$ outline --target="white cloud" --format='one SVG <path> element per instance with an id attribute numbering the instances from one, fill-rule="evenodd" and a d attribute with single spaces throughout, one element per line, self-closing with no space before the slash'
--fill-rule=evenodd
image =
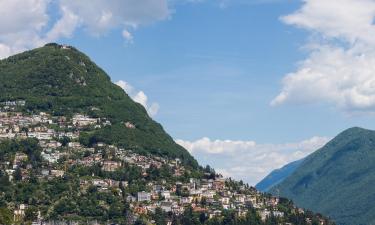
<path id="1" fill-rule="evenodd" d="M 48 0 L 0 0 L 0 13 L 2 16 L 0 23 L 0 57 L 3 58 L 16 53 L 29 49 L 41 46 L 49 42 L 57 41 L 61 38 L 72 37 L 77 29 L 81 28 L 96 36 L 100 36 L 112 30 L 118 29 L 122 30 L 121 36 L 128 42 L 133 41 L 133 36 L 129 31 L 130 28 L 135 29 L 140 26 L 149 24 L 158 21 L 168 19 L 171 13 L 168 4 L 168 0 L 82 0 L 78 1 L 74 0 L 60 0 L 56 1 Z M 51 20 L 57 12 L 50 12 L 48 7 L 54 4 L 59 9 L 61 16 L 55 21 Z"/>
<path id="2" fill-rule="evenodd" d="M 3 58 L 4 58 L 12 54 L 12 49 L 8 46 L 4 44 L 0 43 L 0 59 Z"/>
<path id="3" fill-rule="evenodd" d="M 119 86 L 123 89 L 124 89 L 125 92 L 129 94 L 129 93 L 133 93 L 134 89 L 130 84 L 125 81 L 121 80 L 120 80 L 115 83 L 115 84 Z"/>
<path id="4" fill-rule="evenodd" d="M 271 105 L 278 105 L 286 103 L 315 103 L 324 102 L 332 105 L 347 112 L 375 112 L 375 26 L 373 22 L 375 17 L 375 0 L 347 0 L 337 1 L 315 0 L 304 0 L 303 6 L 293 14 L 282 17 L 282 22 L 309 30 L 312 34 L 310 42 L 305 45 L 310 53 L 307 59 L 299 63 L 297 71 L 286 75 L 283 81 L 283 88 L 279 95 L 272 100 Z"/>
<path id="5" fill-rule="evenodd" d="M 148 98 L 143 91 L 140 91 L 138 92 L 132 97 L 135 102 L 137 102 L 146 107 L 147 105 Z"/>
<path id="6" fill-rule="evenodd" d="M 61 37 L 71 37 L 73 34 L 76 28 L 78 27 L 80 18 L 75 14 L 71 12 L 67 7 L 61 6 L 61 10 L 62 16 L 54 25 L 50 31 L 46 34 L 46 38 L 45 42 L 49 42 L 57 40 Z"/>
<path id="7" fill-rule="evenodd" d="M 133 37 L 132 33 L 131 33 L 126 29 L 125 29 L 122 31 L 122 35 L 123 37 L 126 41 L 131 43 L 133 41 Z"/>
<path id="8" fill-rule="evenodd" d="M 303 158 L 321 147 L 331 139 L 324 137 L 314 137 L 307 140 L 295 143 L 275 144 L 258 144 L 253 141 L 212 140 L 208 138 L 204 138 L 191 142 L 192 141 L 176 140 L 176 142 L 186 148 L 192 155 L 196 157 L 201 164 L 208 164 L 216 168 L 217 172 L 221 173 L 226 176 L 230 176 L 239 180 L 241 179 L 254 185 L 258 182 L 273 170 L 281 167 L 290 162 Z"/>
<path id="9" fill-rule="evenodd" d="M 282 17 L 283 21 L 288 24 L 295 25 L 299 27 L 307 29 L 313 32 L 317 32 L 331 38 L 341 38 L 352 43 L 359 41 L 363 41 L 371 43 L 375 41 L 375 27 L 373 23 L 375 12 L 375 2 L 372 0 L 342 0 L 338 1 L 316 0 L 304 0 L 304 4 L 301 9 L 294 13 L 293 14 Z"/>
<path id="10" fill-rule="evenodd" d="M 167 0 L 110 0 L 112 1 L 104 0 L 82 0 L 78 1 L 74 0 L 61 0 L 61 6 L 66 8 L 75 14 L 79 16 L 82 25 L 93 34 L 100 35 L 116 27 L 128 27 L 126 26 L 136 27 L 140 25 L 147 24 L 157 21 L 166 19 L 170 16 L 170 11 Z"/>
<path id="11" fill-rule="evenodd" d="M 156 116 L 158 112 L 160 107 L 158 103 L 154 102 L 150 104 L 147 96 L 143 91 L 136 91 L 134 87 L 129 84 L 128 82 L 121 80 L 120 80 L 115 83 L 115 84 L 122 88 L 134 101 L 142 105 L 147 110 L 148 114 L 152 117 Z"/>
<path id="12" fill-rule="evenodd" d="M 154 102 L 153 102 L 147 109 L 148 112 L 151 117 L 152 117 L 156 116 L 159 111 L 160 107 L 160 105 L 158 103 Z"/>
<path id="13" fill-rule="evenodd" d="M 0 13 L 3 17 L 0 21 L 0 57 L 5 57 L 16 52 L 19 52 L 29 48 L 35 47 L 35 43 L 39 43 L 40 39 L 39 34 L 48 23 L 49 16 L 47 14 L 47 7 L 50 2 L 49 0 L 0 0 Z"/>

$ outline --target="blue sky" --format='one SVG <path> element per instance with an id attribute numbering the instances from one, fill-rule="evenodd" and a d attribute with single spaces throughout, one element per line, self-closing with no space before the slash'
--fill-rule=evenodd
<path id="1" fill-rule="evenodd" d="M 150 99 L 160 104 L 160 111 L 155 117 L 174 137 L 192 140 L 205 136 L 222 139 L 242 139 L 255 138 L 261 141 L 284 141 L 288 138 L 297 139 L 305 137 L 300 134 L 295 137 L 278 133 L 290 127 L 289 110 L 270 108 L 269 103 L 280 89 L 280 81 L 283 75 L 294 68 L 296 62 L 304 55 L 299 49 L 305 37 L 299 30 L 286 26 L 278 20 L 280 16 L 292 11 L 299 6 L 298 2 L 290 3 L 234 4 L 221 9 L 218 4 L 209 3 L 178 4 L 170 18 L 135 31 L 133 43 L 125 44 L 119 30 L 114 30 L 99 39 L 84 35 L 62 41 L 78 47 L 85 52 L 109 73 L 114 81 L 124 80 L 147 94 Z M 284 121 L 278 121 L 281 126 L 269 126 L 281 116 Z M 303 135 L 312 136 L 311 132 Z M 274 128 L 273 132 L 266 131 Z"/>
<path id="2" fill-rule="evenodd" d="M 26 8 L 14 13 L 20 0 L 0 2 L 0 11 L 11 18 L 15 27 L 8 27 L 9 21 L 0 22 L 0 56 L 3 57 L 42 45 L 50 41 L 73 45 L 88 55 L 111 76 L 113 82 L 123 81 L 123 86 L 135 100 L 145 105 L 154 119 L 161 123 L 170 134 L 183 145 L 203 164 L 209 163 L 222 173 L 254 184 L 273 169 L 305 156 L 318 148 L 344 129 L 354 126 L 374 128 L 375 85 L 372 64 L 374 58 L 373 39 L 374 0 L 345 0 L 340 4 L 319 0 L 260 0 L 256 1 L 224 0 L 137 0 L 111 1 L 95 0 L 90 2 L 65 0 L 51 2 L 46 0 L 22 1 Z M 341 11 L 353 15 L 345 16 L 335 11 Z"/>

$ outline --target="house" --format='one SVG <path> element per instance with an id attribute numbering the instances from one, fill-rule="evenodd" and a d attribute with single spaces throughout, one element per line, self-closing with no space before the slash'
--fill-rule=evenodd
<path id="1" fill-rule="evenodd" d="M 99 147 L 105 147 L 106 145 L 106 144 L 102 142 L 99 142 L 94 146 Z"/>
<path id="2" fill-rule="evenodd" d="M 104 161 L 102 164 L 102 170 L 104 171 L 111 172 L 115 171 L 119 168 L 121 167 L 121 162 L 109 161 Z"/>
<path id="3" fill-rule="evenodd" d="M 166 199 L 170 199 L 171 197 L 170 191 L 162 191 L 161 194 L 161 196 L 165 198 Z"/>
<path id="4" fill-rule="evenodd" d="M 51 170 L 50 173 L 51 176 L 56 177 L 63 177 L 65 172 L 62 170 Z"/>
<path id="5" fill-rule="evenodd" d="M 9 178 L 9 181 L 12 181 L 13 179 L 13 175 L 15 171 L 14 169 L 8 169 L 4 171 L 7 173 L 7 174 Z"/>
<path id="6" fill-rule="evenodd" d="M 222 197 L 220 200 L 222 204 L 224 204 L 228 205 L 230 202 L 230 198 L 228 197 Z"/>
<path id="7" fill-rule="evenodd" d="M 81 144 L 78 142 L 69 142 L 68 145 L 68 147 L 73 148 L 81 148 Z"/>
<path id="8" fill-rule="evenodd" d="M 10 162 L 8 161 L 3 161 L 5 162 L 0 162 L 0 169 L 6 169 L 10 166 Z"/>
<path id="9" fill-rule="evenodd" d="M 177 205 L 173 205 L 172 208 L 172 212 L 177 215 L 182 214 L 184 211 L 184 207 Z"/>
<path id="10" fill-rule="evenodd" d="M 245 201 L 245 195 L 240 194 L 236 194 L 235 197 L 236 201 L 240 203 L 244 203 Z"/>
<path id="11" fill-rule="evenodd" d="M 84 115 L 76 114 L 78 115 L 75 115 L 72 119 L 72 121 L 75 126 L 82 127 L 96 124 L 97 123 L 97 119 L 88 117 Z"/>
<path id="12" fill-rule="evenodd" d="M 182 204 L 190 204 L 191 203 L 193 198 L 191 197 L 181 197 L 180 202 Z"/>
<path id="13" fill-rule="evenodd" d="M 25 211 L 27 207 L 28 206 L 24 204 L 20 204 L 18 208 L 19 209 L 15 209 L 13 215 L 14 213 L 14 221 L 18 221 L 22 219 L 25 215 Z"/>
<path id="14" fill-rule="evenodd" d="M 109 187 L 109 185 L 105 180 L 99 179 L 93 179 L 92 182 L 93 185 L 99 188 L 105 188 Z"/>
<path id="15" fill-rule="evenodd" d="M 19 133 L 21 129 L 18 125 L 14 125 L 13 128 L 13 132 L 18 133 Z"/>
<path id="16" fill-rule="evenodd" d="M 201 196 L 207 198 L 213 198 L 216 193 L 215 191 L 204 191 Z"/>
<path id="17" fill-rule="evenodd" d="M 135 197 L 131 195 L 130 195 L 126 197 L 126 201 L 129 202 L 135 202 L 136 201 L 136 197 Z"/>
<path id="18" fill-rule="evenodd" d="M 221 216 L 221 211 L 219 210 L 215 210 L 209 213 L 209 218 L 212 219 L 214 217 Z"/>
<path id="19" fill-rule="evenodd" d="M 151 201 L 151 194 L 148 192 L 144 192 L 145 191 L 141 192 L 138 192 L 137 194 L 137 198 L 138 202 L 149 201 Z"/>
<path id="20" fill-rule="evenodd" d="M 48 169 L 42 169 L 41 171 L 41 175 L 44 176 L 48 176 L 50 172 Z"/>
<path id="21" fill-rule="evenodd" d="M 43 158 L 44 159 L 50 163 L 57 163 L 60 158 L 60 153 L 50 153 L 48 154 L 44 152 L 42 152 L 41 155 Z"/>
<path id="22" fill-rule="evenodd" d="M 136 128 L 135 125 L 130 122 L 125 122 L 125 127 L 131 129 L 135 129 Z"/>
<path id="23" fill-rule="evenodd" d="M 269 217 L 271 216 L 271 212 L 268 210 L 267 209 L 260 211 L 260 214 L 259 212 L 262 221 L 264 221 Z"/>
<path id="24" fill-rule="evenodd" d="M 272 211 L 272 215 L 276 217 L 284 217 L 284 212 L 276 211 Z"/>
<path id="25" fill-rule="evenodd" d="M 272 197 L 268 200 L 267 205 L 269 206 L 276 207 L 278 205 L 279 201 L 279 199 L 275 197 Z"/>
<path id="26" fill-rule="evenodd" d="M 219 180 L 215 180 L 213 183 L 213 188 L 216 190 L 220 190 L 224 189 L 225 185 L 225 181 L 221 179 Z"/>
<path id="27" fill-rule="evenodd" d="M 26 154 L 22 153 L 16 153 L 15 158 L 13 163 L 14 165 L 18 165 L 20 163 L 28 160 L 28 156 Z"/>
<path id="28" fill-rule="evenodd" d="M 154 185 L 153 187 L 153 191 L 157 193 L 159 193 L 163 190 L 163 186 L 161 185 Z"/>
<path id="29" fill-rule="evenodd" d="M 62 146 L 63 145 L 59 142 L 55 141 L 51 141 L 45 145 L 49 148 L 58 148 Z"/>
<path id="30" fill-rule="evenodd" d="M 52 140 L 52 139 L 54 135 L 52 132 L 29 132 L 28 135 L 29 138 L 35 138 L 39 140 Z"/>
<path id="31" fill-rule="evenodd" d="M 160 204 L 160 208 L 164 211 L 167 212 L 171 212 L 172 210 L 172 204 L 173 206 L 172 202 L 163 202 Z"/>
<path id="32" fill-rule="evenodd" d="M 222 205 L 223 209 L 227 210 L 230 209 L 230 205 L 226 204 L 224 204 Z"/>

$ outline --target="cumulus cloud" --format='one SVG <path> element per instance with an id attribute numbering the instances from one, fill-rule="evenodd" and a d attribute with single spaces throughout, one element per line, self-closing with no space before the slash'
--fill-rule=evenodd
<path id="1" fill-rule="evenodd" d="M 158 103 L 154 102 L 149 104 L 148 97 L 143 91 L 136 91 L 136 89 L 127 82 L 122 80 L 120 80 L 115 83 L 115 84 L 122 88 L 134 101 L 142 105 L 147 111 L 150 116 L 153 117 L 158 113 L 160 107 Z"/>
<path id="2" fill-rule="evenodd" d="M 154 22 L 159 20 L 163 20 L 169 17 L 170 11 L 167 0 L 110 0 L 112 1 L 104 0 L 82 0 L 78 1 L 74 0 L 61 0 L 61 6 L 64 7 L 75 14 L 79 16 L 82 25 L 88 29 L 91 33 L 100 35 L 113 28 L 130 26 L 133 27 Z"/>
<path id="3" fill-rule="evenodd" d="M 52 28 L 46 35 L 44 42 L 48 42 L 57 40 L 61 37 L 71 37 L 78 26 L 79 24 L 80 18 L 66 7 L 65 6 L 61 6 L 61 11 L 62 15 L 60 19 L 56 22 Z"/>
<path id="4" fill-rule="evenodd" d="M 128 42 L 133 41 L 133 36 L 130 30 L 134 30 L 140 26 L 167 19 L 170 17 L 171 11 L 168 5 L 168 0 L 82 0 L 78 1 L 74 0 L 60 0 L 56 1 L 48 0 L 0 0 L 0 13 L 2 16 L 0 23 L 0 57 L 3 58 L 22 51 L 44 45 L 45 43 L 57 41 L 61 38 L 71 37 L 77 29 L 82 28 L 92 35 L 100 36 L 112 30 L 118 29 L 122 30 L 121 36 Z M 56 21 L 53 21 L 53 16 L 49 9 L 52 4 L 55 4 L 59 10 L 60 16 Z"/>
<path id="5" fill-rule="evenodd" d="M 50 1 L 46 0 L 2 0 L 0 3 L 0 13 L 2 16 L 0 23 L 0 57 L 6 57 L 14 52 L 18 52 L 34 46 L 34 44 L 39 42 L 40 39 L 39 34 L 46 25 L 47 25 L 48 21 L 47 7 Z"/>
<path id="6" fill-rule="evenodd" d="M 281 167 L 288 163 L 305 157 L 321 147 L 328 142 L 331 138 L 323 137 L 314 137 L 300 142 L 280 144 L 258 144 L 254 141 L 212 140 L 206 137 L 195 141 L 176 140 L 176 142 L 187 149 L 192 155 L 196 157 L 201 164 L 208 164 L 216 168 L 217 172 L 221 173 L 225 176 L 229 176 L 239 180 L 241 179 L 254 186 L 258 182 L 273 170 Z"/>
<path id="7" fill-rule="evenodd" d="M 283 80 L 283 87 L 280 93 L 272 100 L 271 105 L 275 106 L 286 103 L 312 103 L 323 102 L 328 103 L 346 112 L 375 112 L 375 106 L 375 26 L 373 22 L 375 17 L 375 0 L 348 0 L 336 1 L 314 0 L 304 0 L 302 7 L 294 13 L 281 18 L 284 23 L 305 29 L 311 32 L 311 38 L 305 47 L 310 53 L 307 59 L 300 62 L 296 71 L 286 75 Z"/>

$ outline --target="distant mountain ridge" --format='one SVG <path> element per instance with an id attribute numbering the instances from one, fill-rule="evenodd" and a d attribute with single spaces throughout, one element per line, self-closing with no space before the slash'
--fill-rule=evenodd
<path id="1" fill-rule="evenodd" d="M 112 125 L 99 130 L 82 135 L 87 143 L 91 145 L 97 142 L 104 142 L 140 152 L 181 159 L 184 164 L 197 167 L 198 163 L 183 147 L 175 143 L 173 139 L 165 132 L 161 125 L 150 118 L 143 106 L 135 102 L 119 87 L 111 82 L 110 77 L 84 54 L 73 47 L 52 43 L 39 48 L 21 53 L 0 61 L 0 102 L 19 100 L 26 100 L 26 110 L 35 112 L 42 111 L 55 116 L 63 115 L 70 116 L 76 113 L 85 114 L 97 118 L 106 118 L 111 121 Z M 134 124 L 137 129 L 128 129 L 123 125 L 127 122 Z"/>
<path id="2" fill-rule="evenodd" d="M 280 193 L 281 196 L 292 199 L 298 206 L 322 213 L 331 217 L 339 224 L 345 225 L 368 224 L 375 224 L 375 187 L 375 131 L 354 127 L 341 133 L 319 150 L 308 156 L 293 174 L 289 176 L 282 182 L 271 189 L 271 193 Z"/>
<path id="3" fill-rule="evenodd" d="M 265 192 L 269 191 L 271 188 L 280 183 L 295 171 L 302 163 L 304 159 L 300 159 L 300 160 L 295 161 L 288 164 L 279 169 L 274 170 L 257 184 L 255 187 L 260 191 Z"/>

